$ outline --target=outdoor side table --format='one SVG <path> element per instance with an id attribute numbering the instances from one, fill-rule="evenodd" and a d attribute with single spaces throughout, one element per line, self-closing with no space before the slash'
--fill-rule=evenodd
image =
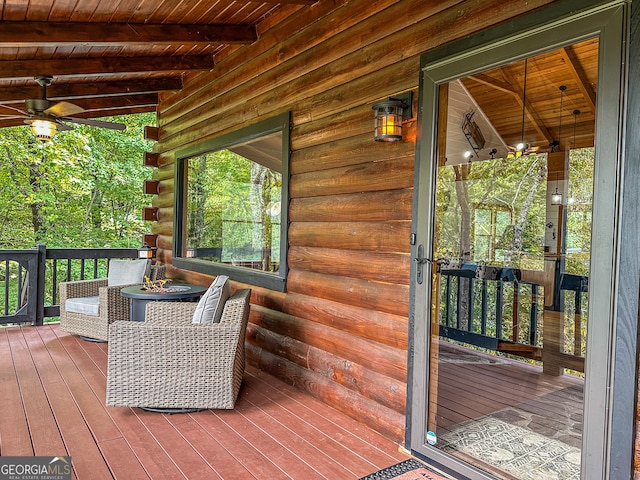
<path id="1" fill-rule="evenodd" d="M 130 321 L 144 321 L 147 302 L 158 301 L 196 301 L 206 292 L 207 288 L 203 286 L 190 284 L 172 284 L 166 287 L 170 291 L 157 292 L 146 290 L 140 285 L 126 287 L 121 290 L 121 295 L 130 299 Z"/>

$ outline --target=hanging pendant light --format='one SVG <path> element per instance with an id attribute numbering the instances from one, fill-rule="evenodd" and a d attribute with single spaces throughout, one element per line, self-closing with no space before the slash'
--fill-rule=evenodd
<path id="1" fill-rule="evenodd" d="M 551 198 L 551 204 L 554 205 L 561 205 L 562 203 L 563 196 L 561 192 L 559 192 L 558 188 L 558 184 L 559 178 L 557 173 L 556 175 L 556 184 L 555 191 L 552 193 Z"/>
<path id="2" fill-rule="evenodd" d="M 521 132 L 521 140 L 515 147 L 511 147 L 511 151 L 507 154 L 507 158 L 510 159 L 517 158 L 523 155 L 527 155 L 531 153 L 535 153 L 535 151 L 529 151 L 529 145 L 525 143 L 524 139 L 525 131 L 526 98 L 527 78 L 528 59 L 525 57 L 524 64 L 523 91 L 522 98 Z"/>
<path id="3" fill-rule="evenodd" d="M 576 149 L 576 133 L 577 121 L 577 117 L 581 112 L 580 110 L 576 109 L 572 112 L 574 116 L 573 136 L 573 139 L 572 148 Z"/>
<path id="4" fill-rule="evenodd" d="M 560 93 L 560 99 L 559 118 L 558 139 L 552 141 L 549 145 L 551 152 L 557 151 L 555 149 L 561 150 L 561 135 L 562 123 L 563 101 L 563 95 L 567 88 L 564 84 L 559 87 Z"/>

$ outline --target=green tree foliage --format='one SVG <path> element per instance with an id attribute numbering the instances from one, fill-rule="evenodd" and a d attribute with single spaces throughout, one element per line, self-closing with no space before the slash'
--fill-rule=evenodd
<path id="1" fill-rule="evenodd" d="M 488 226 L 476 223 L 475 212 L 479 210 L 505 212 L 512 220 L 506 225 L 501 216 L 497 216 L 499 231 L 495 230 L 495 241 L 494 248 L 506 258 L 511 266 L 542 269 L 544 223 L 538 220 L 545 217 L 546 163 L 544 156 L 533 155 L 514 161 L 498 159 L 454 166 L 441 167 L 438 172 L 437 222 L 438 226 L 436 256 L 477 261 L 484 264 L 487 260 L 474 251 L 474 234 Z M 501 263 L 503 259 L 496 258 L 497 263 Z"/>
<path id="2" fill-rule="evenodd" d="M 227 149 L 214 152 L 188 160 L 188 188 L 187 231 L 188 247 L 200 249 L 198 256 L 218 261 L 262 262 L 264 270 L 270 270 L 271 261 L 279 262 L 279 234 L 273 230 L 279 225 L 279 205 L 282 182 L 281 174 Z M 204 248 L 211 250 L 206 256 L 203 252 Z M 218 255 L 213 255 L 213 250 L 218 250 Z"/>
<path id="3" fill-rule="evenodd" d="M 594 149 L 590 148 L 572 150 L 569 165 L 569 174 L 567 210 L 566 243 L 566 271 L 573 274 L 587 276 L 589 275 L 592 220 L 593 176 L 595 165 Z"/>
<path id="4" fill-rule="evenodd" d="M 57 133 L 50 143 L 43 144 L 36 141 L 26 126 L 0 129 L 0 220 L 5 225 L 0 234 L 1 248 L 28 248 L 38 243 L 44 243 L 49 247 L 81 248 L 86 247 L 120 247 L 139 246 L 145 226 L 141 218 L 142 207 L 149 204 L 150 199 L 142 193 L 143 180 L 151 177 L 152 171 L 142 164 L 143 153 L 152 147 L 151 143 L 143 139 L 143 126 L 155 124 L 155 113 L 111 117 L 107 119 L 126 124 L 128 128 L 124 132 L 74 124 L 72 131 Z"/>

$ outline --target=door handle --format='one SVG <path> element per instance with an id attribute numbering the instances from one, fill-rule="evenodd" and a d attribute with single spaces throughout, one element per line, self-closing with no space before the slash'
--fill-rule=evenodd
<path id="1" fill-rule="evenodd" d="M 416 274 L 416 280 L 418 284 L 422 284 L 424 279 L 424 267 L 423 267 L 425 263 L 429 263 L 432 261 L 424 256 L 424 248 L 422 244 L 418 245 L 417 252 L 417 256 L 413 260 L 417 263 Z"/>

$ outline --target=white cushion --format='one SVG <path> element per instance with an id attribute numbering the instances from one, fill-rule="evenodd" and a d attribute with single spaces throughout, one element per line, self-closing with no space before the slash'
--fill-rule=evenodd
<path id="1" fill-rule="evenodd" d="M 133 284 L 140 284 L 144 282 L 144 276 L 149 274 L 151 263 L 149 259 L 123 260 L 112 259 L 109 263 L 108 280 L 108 286 L 126 285 Z"/>
<path id="2" fill-rule="evenodd" d="M 230 290 L 229 277 L 220 274 L 210 286 L 200 300 L 194 313 L 193 320 L 193 324 L 205 324 L 218 323 L 221 318 L 225 302 L 230 297 Z"/>
<path id="3" fill-rule="evenodd" d="M 65 308 L 67 312 L 71 312 L 95 316 L 99 316 L 99 296 L 94 296 L 90 297 L 86 297 L 70 298 L 65 301 Z"/>

